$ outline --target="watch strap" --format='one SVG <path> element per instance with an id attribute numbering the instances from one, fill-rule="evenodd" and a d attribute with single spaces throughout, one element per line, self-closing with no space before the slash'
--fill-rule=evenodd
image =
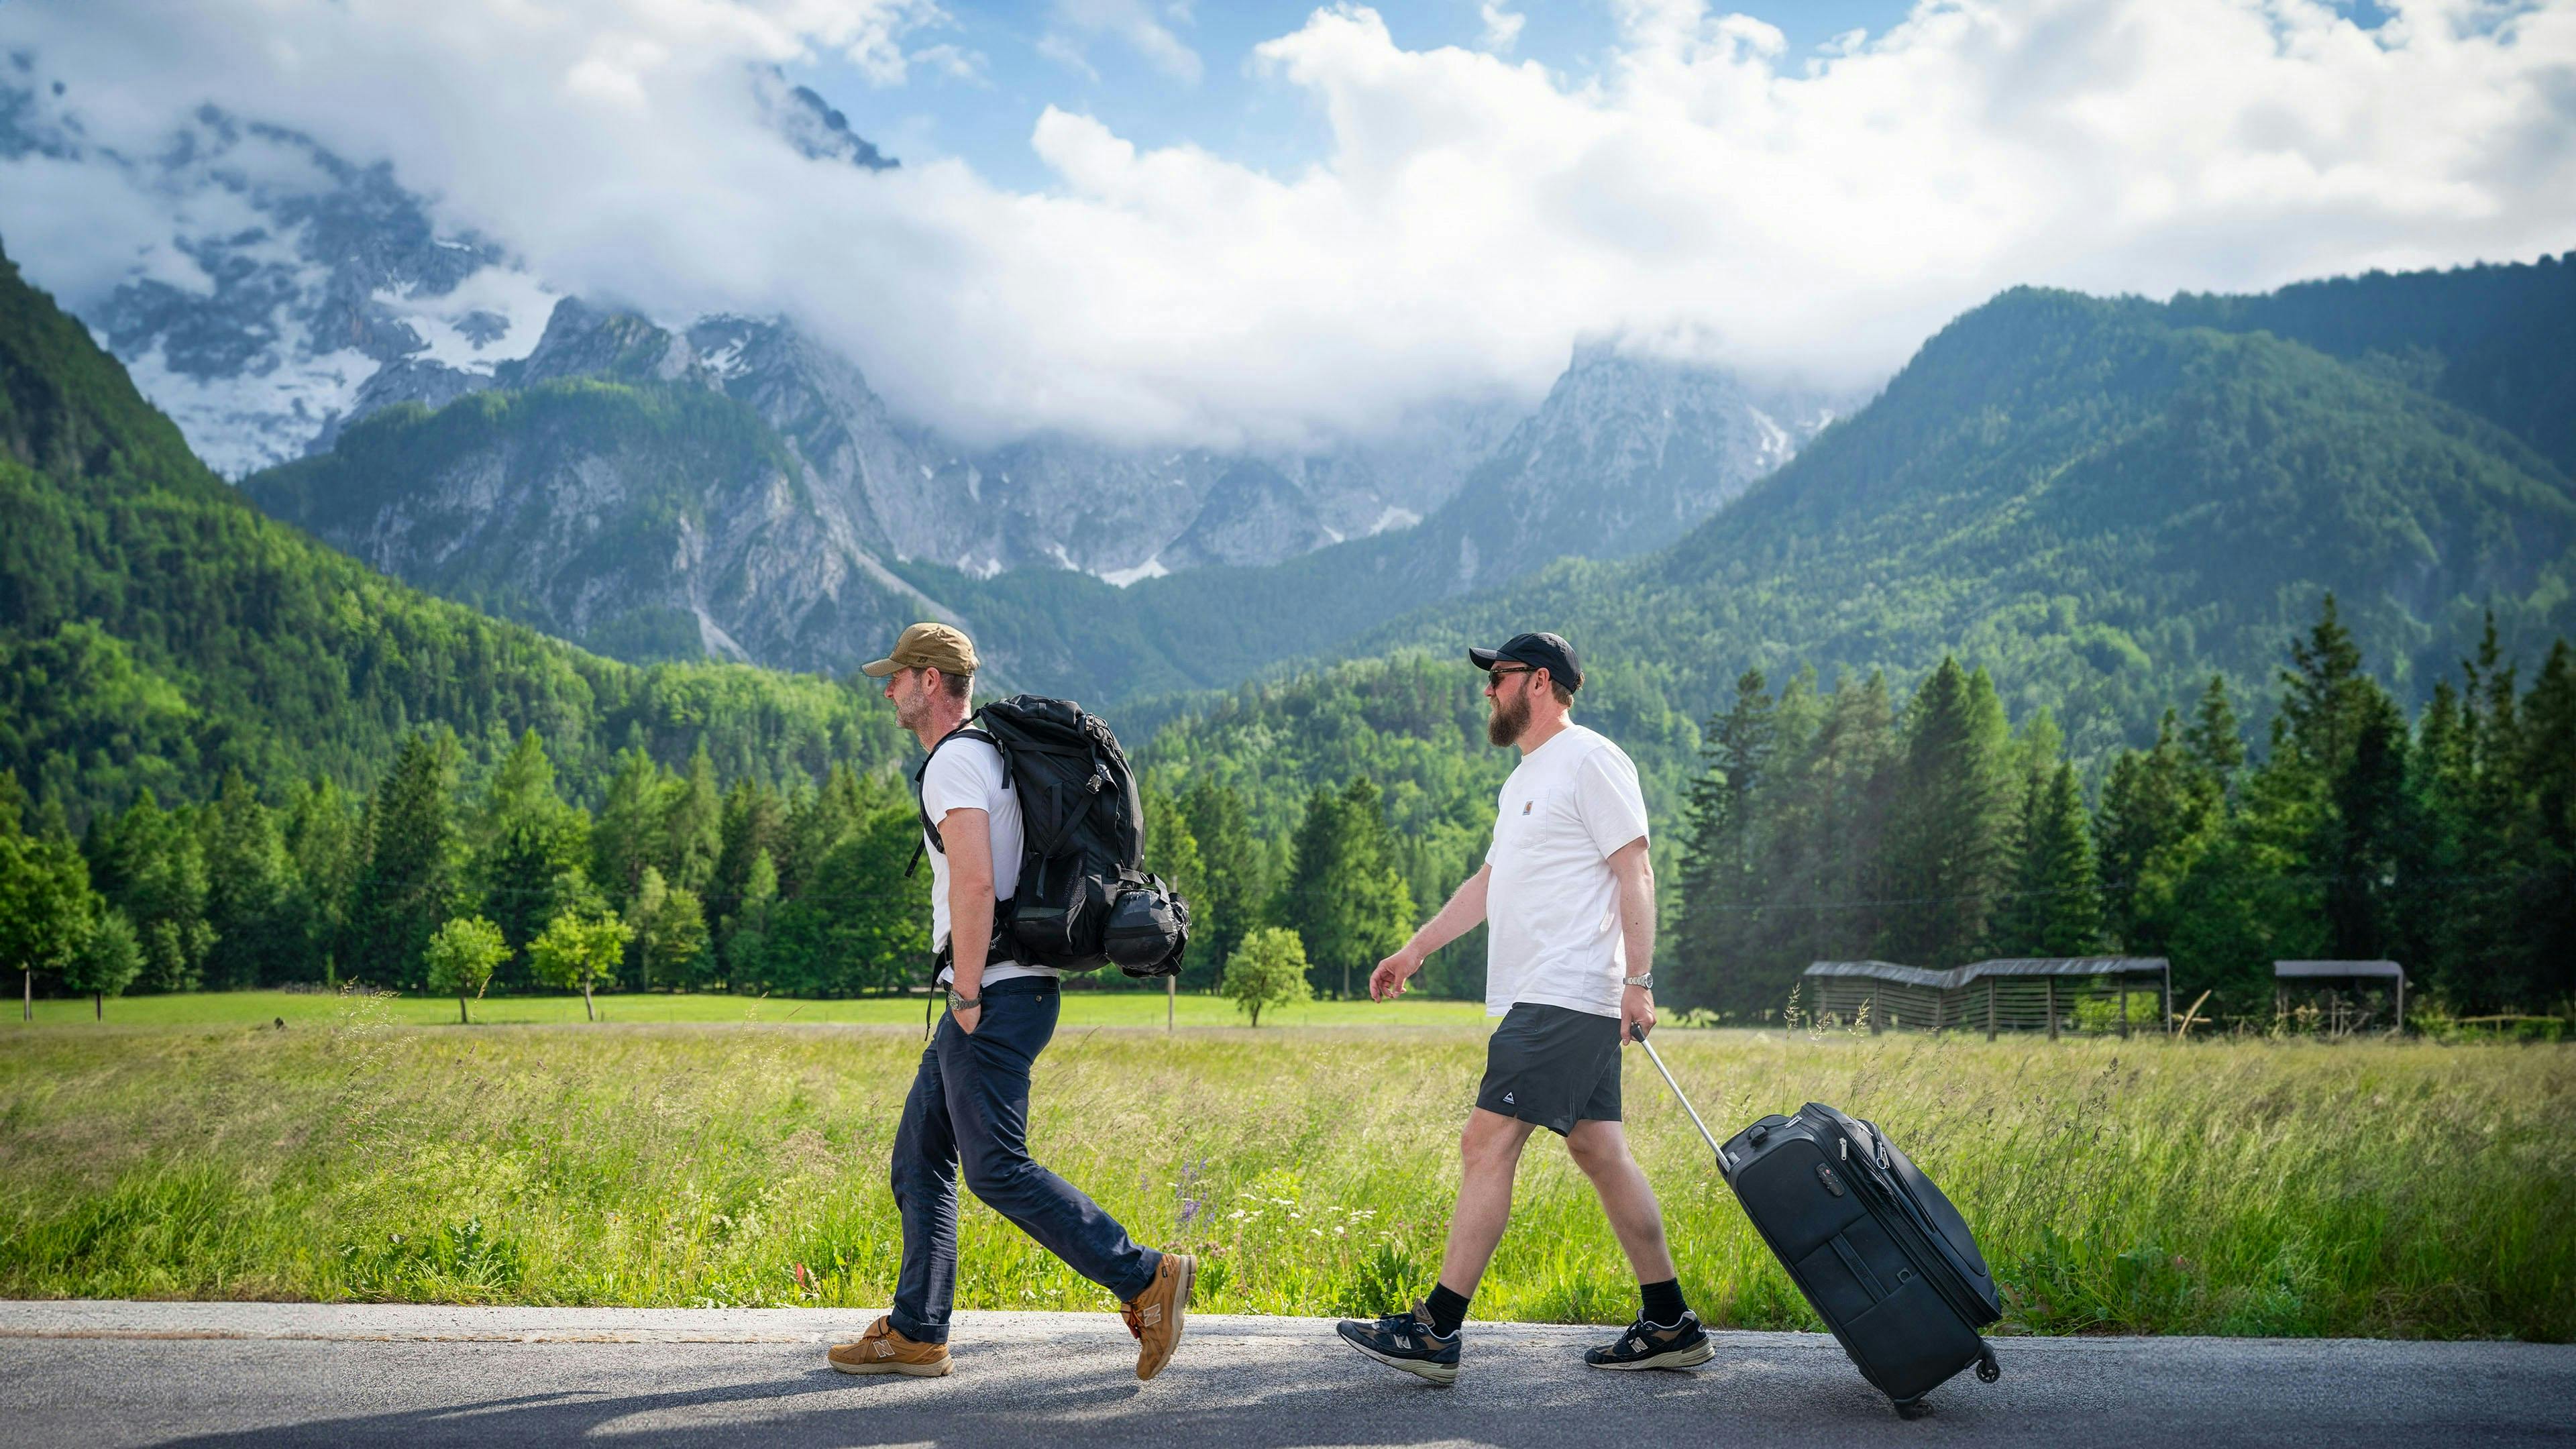
<path id="1" fill-rule="evenodd" d="M 1653 974 L 1649 972 L 1643 975 L 1631 975 L 1623 977 L 1623 985 L 1627 986 L 1651 989 L 1654 984 Z"/>

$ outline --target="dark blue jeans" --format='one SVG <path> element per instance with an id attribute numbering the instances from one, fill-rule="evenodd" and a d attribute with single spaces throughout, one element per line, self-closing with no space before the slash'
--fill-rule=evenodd
<path id="1" fill-rule="evenodd" d="M 1121 1225 L 1084 1194 L 1030 1158 L 1024 1146 L 1031 1066 L 1052 1037 L 1060 1013 L 1060 991 L 1051 979 L 1023 978 L 985 986 L 978 1029 L 966 1034 L 944 1013 L 920 1063 L 897 1133 L 892 1156 L 892 1186 L 904 1233 L 903 1258 L 890 1316 L 894 1329 L 916 1342 L 945 1343 L 954 1295 L 957 1248 L 956 1176 L 962 1164 L 968 1189 L 1071 1267 L 1125 1301 L 1151 1285 L 1161 1254 L 1134 1244 Z"/>

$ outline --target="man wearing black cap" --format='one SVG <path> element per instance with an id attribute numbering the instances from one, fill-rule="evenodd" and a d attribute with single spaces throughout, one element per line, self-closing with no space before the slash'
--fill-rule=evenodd
<path id="1" fill-rule="evenodd" d="M 1605 1369 L 1681 1368 L 1709 1361 L 1714 1349 L 1682 1297 L 1654 1193 L 1628 1151 L 1620 1121 L 1620 1048 L 1654 1025 L 1651 967 L 1656 915 L 1645 808 L 1634 765 L 1614 743 L 1569 719 L 1583 674 L 1570 644 L 1553 633 L 1529 633 L 1468 655 L 1487 675 L 1489 741 L 1521 750 L 1521 761 L 1503 788 L 1487 862 L 1403 947 L 1380 963 L 1369 982 L 1373 998 L 1397 996 L 1428 955 L 1483 921 L 1489 925 L 1487 1013 L 1505 1018 L 1489 1038 L 1487 1070 L 1462 1140 L 1463 1177 L 1439 1279 L 1426 1300 L 1371 1323 L 1343 1321 L 1337 1331 L 1362 1354 L 1441 1384 L 1456 1380 L 1461 1325 L 1470 1298 L 1505 1230 L 1517 1161 L 1531 1132 L 1542 1125 L 1564 1137 L 1571 1155 L 1592 1182 L 1641 1284 L 1641 1317 L 1615 1343 L 1586 1351 L 1586 1363 Z"/>

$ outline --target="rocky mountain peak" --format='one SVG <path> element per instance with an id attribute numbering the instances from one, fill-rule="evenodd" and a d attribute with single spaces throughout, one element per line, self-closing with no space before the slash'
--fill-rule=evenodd
<path id="1" fill-rule="evenodd" d="M 575 297 L 565 297 L 556 303 L 537 345 L 525 359 L 499 369 L 496 380 L 507 386 L 526 386 L 555 379 L 582 376 L 629 382 L 696 380 L 701 372 L 699 356 L 687 338 L 630 311 L 602 309 Z"/>

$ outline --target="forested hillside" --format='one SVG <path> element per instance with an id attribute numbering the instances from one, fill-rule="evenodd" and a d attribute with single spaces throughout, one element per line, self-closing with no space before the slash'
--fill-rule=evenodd
<path id="1" fill-rule="evenodd" d="M 415 730 L 443 726 L 462 740 L 468 762 L 490 761 L 525 729 L 543 734 L 578 794 L 605 787 L 619 750 L 632 745 L 675 763 L 703 743 L 726 773 L 781 781 L 818 779 L 834 761 L 866 766 L 893 758 L 899 738 L 883 704 L 828 681 L 704 663 L 631 668 L 398 585 L 260 514 L 190 455 L 174 426 L 147 404 L 83 329 L 0 258 L 0 767 L 78 820 L 97 808 L 121 808 L 146 786 L 168 799 L 207 799 L 228 769 L 271 791 L 320 776 L 352 791 L 372 786 Z"/>
<path id="2" fill-rule="evenodd" d="M 1512 588 L 1422 613 L 1372 635 L 1361 648 L 1456 645 L 1545 626 L 1572 637 L 1603 674 L 1694 718 L 1714 707 L 1743 669 L 1918 673 L 1952 652 L 1990 668 L 2013 716 L 2052 707 L 2082 758 L 2147 739 L 2162 708 L 2213 671 L 2258 698 L 2279 643 L 2333 590 L 2363 654 L 2411 702 L 2476 645 L 2486 613 L 2496 614 L 2507 657 L 2527 660 L 2576 620 L 2576 495 L 2559 467 L 2505 428 L 2385 374 L 2278 337 L 2185 325 L 2195 309 L 2023 289 L 1964 316 L 1929 342 L 1878 399 L 1671 549 L 1628 566 L 1567 563 Z M 2512 269 L 2526 292 L 2498 298 L 2492 277 L 2451 273 L 2460 304 L 2557 306 L 2563 329 L 2575 324 L 2554 264 Z M 2576 376 L 2565 352 L 2527 359 L 2533 371 Z"/>

